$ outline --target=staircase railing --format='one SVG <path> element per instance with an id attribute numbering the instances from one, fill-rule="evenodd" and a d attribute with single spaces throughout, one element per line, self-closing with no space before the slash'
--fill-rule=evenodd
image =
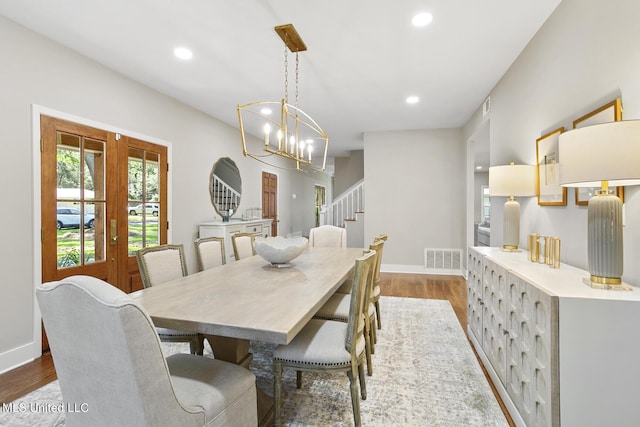
<path id="1" fill-rule="evenodd" d="M 215 175 L 213 175 L 213 181 L 212 190 L 214 202 L 220 211 L 227 211 L 230 209 L 237 209 L 240 201 L 240 194 Z"/>
<path id="2" fill-rule="evenodd" d="M 346 220 L 355 218 L 357 212 L 364 212 L 365 201 L 364 184 L 364 180 L 360 180 L 335 199 L 331 204 L 327 206 L 326 217 L 327 224 L 343 227 Z"/>

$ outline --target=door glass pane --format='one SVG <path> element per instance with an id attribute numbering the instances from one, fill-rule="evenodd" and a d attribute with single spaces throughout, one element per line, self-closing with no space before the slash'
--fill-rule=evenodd
<path id="1" fill-rule="evenodd" d="M 159 169 L 160 157 L 158 153 L 130 147 L 128 161 L 128 247 L 130 256 L 140 249 L 146 247 L 159 245 L 160 241 L 159 229 L 160 207 L 160 190 Z"/>
<path id="2" fill-rule="evenodd" d="M 105 260 L 104 220 L 105 216 L 105 189 L 104 142 L 66 133 L 57 132 L 56 168 L 57 244 L 58 268 L 72 267 Z"/>

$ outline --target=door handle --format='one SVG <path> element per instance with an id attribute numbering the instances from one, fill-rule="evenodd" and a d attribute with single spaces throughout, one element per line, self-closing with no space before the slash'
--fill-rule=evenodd
<path id="1" fill-rule="evenodd" d="M 110 222 L 110 244 L 113 245 L 117 244 L 119 236 L 117 234 L 117 220 L 115 219 L 111 219 Z"/>

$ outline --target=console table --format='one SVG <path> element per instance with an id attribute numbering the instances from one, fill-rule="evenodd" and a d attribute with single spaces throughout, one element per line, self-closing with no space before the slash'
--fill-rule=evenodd
<path id="1" fill-rule="evenodd" d="M 637 426 L 640 419 L 637 402 L 640 391 L 640 364 L 637 360 L 640 354 L 640 287 L 629 291 L 595 290 L 582 282 L 589 272 L 564 264 L 558 269 L 528 261 L 526 252 L 505 252 L 498 248 L 474 247 L 468 249 L 467 271 L 468 307 L 468 335 L 516 424 L 520 426 Z"/>
<path id="2" fill-rule="evenodd" d="M 258 237 L 270 237 L 272 219 L 237 220 L 231 220 L 227 222 L 208 222 L 199 224 L 199 237 L 223 237 L 226 253 L 226 258 L 227 262 L 231 262 L 235 261 L 231 239 L 231 236 L 238 233 L 251 233 Z"/>

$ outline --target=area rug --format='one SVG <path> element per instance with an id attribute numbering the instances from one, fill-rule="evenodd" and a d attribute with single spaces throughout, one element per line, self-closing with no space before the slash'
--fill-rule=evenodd
<path id="1" fill-rule="evenodd" d="M 448 300 L 447 301 L 389 297 L 381 297 L 381 306 L 383 329 L 378 331 L 378 340 L 373 357 L 374 375 L 366 378 L 367 399 L 360 402 L 362 426 L 419 426 L 450 427 L 473 426 L 483 427 L 508 425 Z M 286 426 L 353 426 L 353 421 L 348 378 L 343 374 L 325 374 L 303 373 L 302 389 L 296 389 L 294 370 L 284 369 L 282 391 L 283 389 L 282 424 Z M 0 413 L 0 426 L 64 426 L 64 414 L 41 410 L 49 405 L 59 405 L 62 399 L 57 380 L 13 402 L 14 412 L 4 407 Z M 272 395 L 271 358 L 275 346 L 262 343 L 252 343 L 251 348 L 254 358 L 251 367 L 257 378 L 257 383 L 267 394 Z M 188 352 L 188 344 L 163 344 L 164 353 Z M 205 354 L 212 358 L 209 346 Z"/>

